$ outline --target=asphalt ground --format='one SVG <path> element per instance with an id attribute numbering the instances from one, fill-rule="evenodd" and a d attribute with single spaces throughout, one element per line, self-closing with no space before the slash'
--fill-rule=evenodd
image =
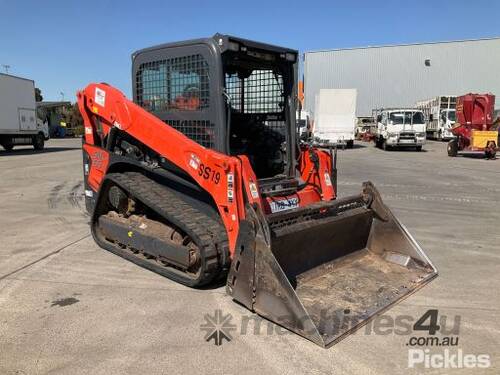
<path id="1" fill-rule="evenodd" d="M 488 161 L 474 156 L 447 157 L 445 143 L 429 142 L 422 152 L 404 151 L 385 152 L 365 143 L 358 143 L 354 149 L 339 152 L 339 196 L 360 192 L 362 181 L 371 180 L 380 191 L 386 203 L 417 240 L 439 271 L 438 278 L 355 333 L 328 349 L 323 349 L 296 335 L 284 332 L 273 324 L 258 319 L 243 307 L 232 302 L 222 286 L 200 290 L 189 289 L 141 268 L 97 247 L 90 235 L 83 199 L 81 141 L 77 139 L 50 140 L 45 151 L 35 152 L 27 146 L 10 152 L 0 151 L 0 374 L 137 374 L 212 373 L 237 374 L 331 374 L 452 373 L 498 373 L 500 354 L 500 159 Z M 232 339 L 218 346 L 206 341 L 201 327 L 218 309 L 237 328 L 231 332 Z M 424 331 L 404 330 L 398 322 L 402 316 L 411 327 L 428 309 L 437 309 L 441 329 L 433 336 Z M 419 362 L 409 369 L 409 357 L 425 356 L 430 367 L 445 363 L 430 355 L 447 355 L 446 365 L 460 364 L 456 356 L 450 363 L 449 354 L 462 357 L 462 369 L 446 368 L 429 368 Z M 456 346 L 410 345 L 410 338 L 431 336 L 459 338 Z M 463 359 L 467 355 L 487 355 L 490 366 L 486 368 L 466 368 Z"/>

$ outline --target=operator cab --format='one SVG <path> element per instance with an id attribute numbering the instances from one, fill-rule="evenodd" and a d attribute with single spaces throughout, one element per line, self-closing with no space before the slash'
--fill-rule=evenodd
<path id="1" fill-rule="evenodd" d="M 166 44 L 141 50 L 133 54 L 133 90 L 135 102 L 187 136 L 205 147 L 230 155 L 246 155 L 259 179 L 295 177 L 295 100 L 297 68 L 297 51 L 224 35 L 217 34 L 210 38 Z"/>
<path id="2" fill-rule="evenodd" d="M 454 109 L 445 109 L 441 111 L 441 119 L 442 123 L 447 125 L 447 128 L 450 128 L 452 124 L 454 124 L 456 121 L 456 110 Z"/>

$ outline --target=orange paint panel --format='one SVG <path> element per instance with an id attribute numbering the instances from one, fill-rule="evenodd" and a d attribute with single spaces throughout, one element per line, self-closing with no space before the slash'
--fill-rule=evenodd
<path id="1" fill-rule="evenodd" d="M 99 189 L 108 167 L 109 163 L 109 155 L 107 151 L 99 147 L 93 146 L 88 144 L 84 144 L 83 147 L 85 151 L 89 156 L 90 161 L 89 170 L 88 181 L 89 185 L 96 193 Z"/>

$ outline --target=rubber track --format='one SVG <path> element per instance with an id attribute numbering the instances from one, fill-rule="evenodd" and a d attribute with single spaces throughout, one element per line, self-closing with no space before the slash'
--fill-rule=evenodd
<path id="1" fill-rule="evenodd" d="M 193 240 L 200 250 L 202 273 L 198 279 L 182 275 L 180 270 L 174 270 L 164 265 L 162 271 L 158 272 L 158 267 L 148 268 L 176 281 L 189 286 L 200 286 L 208 283 L 225 272 L 229 252 L 227 236 L 224 225 L 184 201 L 174 192 L 140 173 L 134 172 L 127 172 L 123 173 L 110 173 L 105 177 L 125 190 L 129 195 L 138 200 L 187 234 Z"/>

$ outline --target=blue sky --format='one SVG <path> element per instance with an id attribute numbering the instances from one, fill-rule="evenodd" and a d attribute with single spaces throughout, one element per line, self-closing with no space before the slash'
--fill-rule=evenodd
<path id="1" fill-rule="evenodd" d="M 479 38 L 500 36 L 500 2 L 483 0 L 467 1 L 412 1 L 405 5 L 405 1 L 262 1 L 198 1 L 188 0 L 164 1 L 146 0 L 141 2 L 104 0 L 98 1 L 44 1 L 0 0 L 0 64 L 10 64 L 10 73 L 33 79 L 42 90 L 45 100 L 60 100 L 62 91 L 66 100 L 75 101 L 75 91 L 91 82 L 106 82 L 117 87 L 130 97 L 131 91 L 131 53 L 138 49 L 166 42 L 208 36 L 221 32 L 298 49 L 302 52 L 312 50 L 362 46 Z"/>

